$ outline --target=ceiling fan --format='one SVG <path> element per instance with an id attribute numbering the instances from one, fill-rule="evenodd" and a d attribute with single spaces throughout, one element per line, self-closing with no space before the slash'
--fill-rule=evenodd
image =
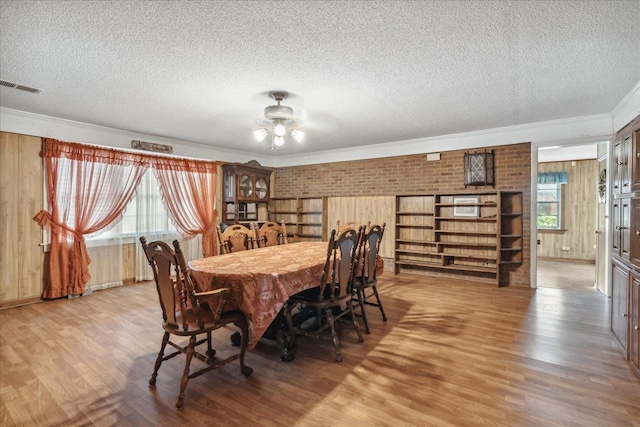
<path id="1" fill-rule="evenodd" d="M 274 91 L 269 93 L 269 96 L 275 100 L 278 104 L 267 106 L 264 110 L 264 118 L 258 120 L 258 123 L 264 128 L 254 131 L 254 135 L 258 141 L 262 141 L 269 133 L 273 134 L 270 149 L 275 150 L 283 146 L 285 142 L 284 137 L 288 132 L 297 142 L 301 142 L 304 137 L 305 133 L 296 128 L 300 125 L 300 121 L 294 117 L 292 108 L 285 105 L 281 105 L 281 102 L 288 97 L 287 91 Z"/>

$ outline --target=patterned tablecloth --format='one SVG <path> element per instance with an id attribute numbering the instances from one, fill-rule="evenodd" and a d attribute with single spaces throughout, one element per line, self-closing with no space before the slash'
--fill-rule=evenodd
<path id="1" fill-rule="evenodd" d="M 227 286 L 231 290 L 228 303 L 229 308 L 239 307 L 246 316 L 249 324 L 249 348 L 252 350 L 290 296 L 302 291 L 319 285 L 326 256 L 327 242 L 299 242 L 209 257 L 189 262 L 189 269 L 201 292 Z"/>

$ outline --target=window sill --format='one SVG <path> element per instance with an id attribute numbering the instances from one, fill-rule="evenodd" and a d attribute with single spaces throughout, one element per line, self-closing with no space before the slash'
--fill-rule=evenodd
<path id="1" fill-rule="evenodd" d="M 537 232 L 540 233 L 560 234 L 563 234 L 568 230 L 564 229 L 553 229 L 537 228 Z"/>

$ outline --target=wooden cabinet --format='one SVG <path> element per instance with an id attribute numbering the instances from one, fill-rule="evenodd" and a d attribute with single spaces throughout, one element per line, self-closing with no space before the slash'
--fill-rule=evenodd
<path id="1" fill-rule="evenodd" d="M 523 227 L 522 229 L 522 192 L 476 192 L 470 193 L 411 195 L 401 195 L 396 197 L 395 273 L 405 270 L 447 271 L 453 274 L 460 274 L 469 279 L 491 280 L 500 285 L 500 267 L 509 264 L 522 264 Z"/>
<path id="2" fill-rule="evenodd" d="M 629 338 L 629 347 L 628 351 L 629 355 L 629 360 L 636 373 L 640 376 L 640 315 L 639 311 L 640 301 L 640 275 L 634 272 L 631 277 L 630 292 L 631 297 L 630 304 L 631 315 L 630 315 Z"/>
<path id="3" fill-rule="evenodd" d="M 619 199 L 614 199 L 612 204 L 613 226 L 612 251 L 613 254 L 626 260 L 629 260 L 630 246 L 630 227 L 631 205 L 631 198 L 621 198 Z"/>
<path id="4" fill-rule="evenodd" d="M 611 253 L 612 264 L 611 287 L 611 332 L 624 357 L 629 360 L 637 375 L 640 376 L 640 356 L 638 322 L 640 283 L 640 160 L 639 155 L 640 115 L 617 134 L 613 143 L 613 186 L 612 217 L 613 233 Z"/>
<path id="5" fill-rule="evenodd" d="M 632 139 L 630 133 L 624 133 L 618 135 L 614 140 L 614 148 L 613 152 L 614 159 L 613 189 L 614 194 L 622 194 L 630 192 L 631 188 L 631 182 L 632 168 L 634 161 L 631 155 L 632 147 Z"/>
<path id="6" fill-rule="evenodd" d="M 233 163 L 222 165 L 223 175 L 223 196 L 222 221 L 230 223 L 240 223 L 244 221 L 256 221 L 260 219 L 258 214 L 260 205 L 266 206 L 270 199 L 270 177 L 272 171 L 259 165 L 259 163 L 253 161 L 245 164 Z"/>
<path id="7" fill-rule="evenodd" d="M 306 198 L 272 198 L 269 207 L 269 220 L 277 222 L 284 221 L 287 228 L 287 233 L 292 241 L 326 240 L 328 238 L 327 233 L 327 197 L 310 197 Z"/>
<path id="8" fill-rule="evenodd" d="M 632 122 L 630 133 L 626 138 L 630 138 L 630 147 L 629 170 L 631 175 L 630 180 L 631 192 L 640 192 L 640 120 L 636 119 L 635 127 Z"/>
<path id="9" fill-rule="evenodd" d="M 612 264 L 612 292 L 611 297 L 612 303 L 610 315 L 611 315 L 611 331 L 625 358 L 628 358 L 627 349 L 627 341 L 629 325 L 629 296 L 629 289 L 630 269 L 623 264 L 615 261 Z"/>

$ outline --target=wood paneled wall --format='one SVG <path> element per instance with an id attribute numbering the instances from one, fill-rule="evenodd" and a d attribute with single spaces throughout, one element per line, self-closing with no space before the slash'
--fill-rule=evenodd
<path id="1" fill-rule="evenodd" d="M 17 302 L 25 302 L 39 299 L 43 289 L 43 268 L 44 252 L 40 244 L 42 240 L 42 229 L 32 218 L 43 208 L 43 168 L 42 159 L 39 154 L 41 150 L 41 139 L 37 137 L 0 132 L 0 307 L 12 305 Z"/>
<path id="2" fill-rule="evenodd" d="M 564 189 L 564 233 L 538 231 L 538 238 L 537 255 L 540 257 L 595 261 L 597 193 L 598 167 L 597 160 L 586 160 L 542 163 L 538 164 L 538 173 L 567 171 L 567 183 Z M 561 250 L 567 246 L 570 250 Z"/>
<path id="3" fill-rule="evenodd" d="M 372 225 L 386 223 L 380 254 L 384 258 L 394 259 L 395 225 L 395 196 L 366 196 L 364 197 L 328 197 L 328 230 L 336 229 L 338 219 L 342 223 L 353 221 L 357 221 L 365 224 L 370 220 Z"/>

